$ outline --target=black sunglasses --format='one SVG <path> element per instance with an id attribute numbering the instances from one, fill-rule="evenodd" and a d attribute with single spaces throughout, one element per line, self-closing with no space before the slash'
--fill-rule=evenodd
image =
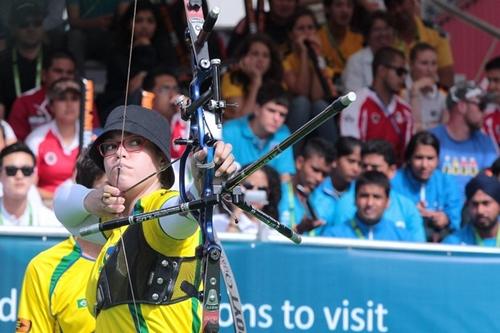
<path id="1" fill-rule="evenodd" d="M 267 193 L 268 188 L 266 187 L 258 187 L 248 182 L 244 182 L 242 185 L 245 189 L 250 190 L 256 189 L 262 191 L 266 191 Z"/>
<path id="2" fill-rule="evenodd" d="M 22 166 L 24 167 L 9 166 L 5 166 L 4 168 L 7 175 L 8 176 L 16 176 L 19 170 L 21 170 L 23 176 L 27 177 L 32 175 L 34 171 L 34 167 Z"/>
<path id="3" fill-rule="evenodd" d="M 16 26 L 21 29 L 25 29 L 29 27 L 37 28 L 41 26 L 42 26 L 42 20 L 27 20 L 19 22 L 18 22 Z"/>
<path id="4" fill-rule="evenodd" d="M 408 70 L 404 67 L 398 67 L 390 65 L 383 65 L 386 67 L 395 71 L 398 76 L 404 76 L 408 75 Z"/>

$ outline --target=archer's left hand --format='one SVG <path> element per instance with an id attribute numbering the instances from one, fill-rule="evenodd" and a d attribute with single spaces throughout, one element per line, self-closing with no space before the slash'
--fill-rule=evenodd
<path id="1" fill-rule="evenodd" d="M 223 141 L 218 141 L 215 145 L 214 159 L 213 159 L 215 171 L 215 177 L 219 178 L 226 179 L 234 173 L 237 169 L 237 165 L 234 157 L 232 153 L 232 145 L 228 143 L 224 143 Z M 199 190 L 198 181 L 202 180 L 203 174 L 204 169 L 197 166 L 197 163 L 206 163 L 206 158 L 207 154 L 206 150 L 198 150 L 193 156 L 193 162 L 192 167 L 193 175 L 197 184 Z"/>

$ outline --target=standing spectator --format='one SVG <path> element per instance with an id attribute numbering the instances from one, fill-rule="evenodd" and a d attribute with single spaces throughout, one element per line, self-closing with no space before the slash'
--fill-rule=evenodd
<path id="1" fill-rule="evenodd" d="M 281 187 L 282 197 L 279 205 L 280 215 L 280 222 L 292 228 L 295 228 L 298 233 L 312 235 L 314 234 L 314 229 L 324 224 L 324 221 L 318 219 L 317 211 L 322 209 L 322 207 L 314 207 L 310 198 L 311 194 L 314 190 L 331 172 L 331 165 L 334 155 L 334 148 L 332 144 L 325 140 L 318 138 L 313 138 L 308 140 L 295 160 L 296 173 L 292 178 L 291 182 L 282 183 Z"/>
<path id="2" fill-rule="evenodd" d="M 43 15 L 42 10 L 36 2 L 30 1 L 20 1 L 14 3 L 10 16 L 10 29 L 12 33 L 12 39 L 9 46 L 0 58 L 0 99 L 0 103 L 4 106 L 4 111 L 0 118 L 7 118 L 10 112 L 12 104 L 17 97 L 21 96 L 22 93 L 34 88 L 40 87 L 42 80 L 42 68 L 43 60 L 47 55 L 47 49 L 43 45 L 44 32 L 42 27 Z"/>
<path id="3" fill-rule="evenodd" d="M 52 211 L 42 205 L 35 205 L 28 197 L 29 190 L 36 181 L 36 160 L 34 154 L 25 144 L 18 142 L 4 148 L 0 153 L 0 180 L 3 190 L 3 195 L 0 199 L 0 225 L 15 226 L 49 226 L 58 227 L 60 224 Z"/>
<path id="4" fill-rule="evenodd" d="M 365 40 L 367 45 L 365 47 L 351 55 L 347 61 L 346 66 L 343 72 L 343 83 L 346 91 L 357 91 L 362 88 L 371 86 L 373 81 L 372 65 L 374 54 L 381 48 L 391 46 L 394 38 L 394 31 L 390 24 L 389 19 L 386 13 L 381 11 L 377 11 L 370 14 L 364 35 Z"/>
<path id="5" fill-rule="evenodd" d="M 383 139 L 391 143 L 396 153 L 398 164 L 402 162 L 405 148 L 413 133 L 413 122 L 410 106 L 397 95 L 403 87 L 407 72 L 404 55 L 401 51 L 388 47 L 384 47 L 375 54 L 372 66 L 374 80 L 372 88 L 364 88 L 358 94 L 357 100 L 341 113 L 340 124 L 341 135 L 349 135 L 359 138 L 363 141 L 374 139 Z"/>
<path id="6" fill-rule="evenodd" d="M 294 95 L 290 105 L 290 111 L 287 120 L 287 124 L 291 131 L 295 131 L 326 108 L 330 101 L 331 97 L 337 95 L 332 80 L 334 74 L 332 69 L 326 66 L 325 60 L 321 51 L 321 43 L 317 32 L 318 26 L 313 12 L 307 9 L 299 8 L 294 15 L 290 25 L 289 36 L 292 46 L 291 51 L 285 58 L 283 62 L 284 72 L 284 79 L 289 91 Z M 319 136 L 332 142 L 336 140 L 338 136 L 337 126 L 335 120 L 331 118 L 319 127 L 317 131 Z M 321 70 L 319 74 L 315 66 Z"/>
<path id="7" fill-rule="evenodd" d="M 279 84 L 270 84 L 261 86 L 257 96 L 257 105 L 253 114 L 230 121 L 225 123 L 223 127 L 223 137 L 226 142 L 232 144 L 233 148 L 233 153 L 237 162 L 243 165 L 253 162 L 262 156 L 290 135 L 290 132 L 284 123 L 287 116 L 289 103 L 288 96 Z M 295 171 L 292 149 L 289 148 L 275 158 L 268 164 L 277 170 L 283 181 L 289 181 L 290 177 Z"/>
<path id="8" fill-rule="evenodd" d="M 55 118 L 48 123 L 37 128 L 27 137 L 26 141 L 27 145 L 31 148 L 37 158 L 38 182 L 38 187 L 41 194 L 42 198 L 47 205 L 51 206 L 53 194 L 58 185 L 72 177 L 79 150 L 79 136 L 80 128 L 78 119 L 79 119 L 81 96 L 81 88 L 79 84 L 73 80 L 62 79 L 53 83 L 48 92 L 49 104 Z"/>
<path id="9" fill-rule="evenodd" d="M 450 118 L 448 123 L 432 129 L 431 131 L 438 139 L 440 143 L 439 168 L 445 173 L 453 176 L 458 185 L 459 191 L 462 194 L 461 199 L 464 203 L 464 198 L 463 193 L 466 183 L 476 175 L 483 169 L 488 168 L 497 157 L 496 145 L 488 136 L 481 132 L 481 128 L 483 124 L 484 114 L 482 110 L 482 104 L 484 96 L 483 92 L 474 82 L 461 82 L 450 89 L 446 102 Z"/>
<path id="10" fill-rule="evenodd" d="M 70 30 L 68 34 L 68 47 L 73 54 L 77 57 L 77 68 L 83 71 L 84 65 L 84 61 L 91 58 L 104 62 L 112 44 L 112 36 L 111 31 L 112 23 L 126 11 L 129 5 L 130 0 L 116 0 L 96 1 L 74 0 L 66 0 L 67 4 L 68 19 L 70 26 Z"/>
<path id="11" fill-rule="evenodd" d="M 446 110 L 446 94 L 439 86 L 437 82 L 438 78 L 437 73 L 437 54 L 434 48 L 426 43 L 418 43 L 411 49 L 410 56 L 410 68 L 411 82 L 408 86 L 405 98 L 411 105 L 415 127 L 415 131 L 430 129 L 442 123 L 445 123 L 448 117 Z"/>
<path id="12" fill-rule="evenodd" d="M 491 177 L 484 174 L 479 174 L 468 183 L 466 187 L 467 207 L 472 221 L 460 230 L 444 239 L 443 243 L 454 244 L 473 245 L 491 247 L 500 247 L 500 232 L 499 228 L 500 206 L 500 181 L 494 177 Z"/>
<path id="13" fill-rule="evenodd" d="M 399 228 L 391 221 L 384 218 L 384 212 L 388 208 L 390 200 L 390 181 L 384 173 L 377 171 L 369 171 L 362 174 L 356 182 L 355 191 L 355 196 L 356 212 L 354 217 L 350 220 L 343 224 L 335 226 L 328 226 L 324 233 L 324 236 L 348 238 L 353 238 L 373 240 L 398 241 L 414 241 L 413 237 L 407 230 Z"/>
<path id="14" fill-rule="evenodd" d="M 224 113 L 225 119 L 232 119 L 247 115 L 255 110 L 257 93 L 264 82 L 274 81 L 281 84 L 283 77 L 283 71 L 279 53 L 274 42 L 267 35 L 261 34 L 247 36 L 242 42 L 235 54 L 235 57 L 238 62 L 231 70 L 222 77 L 221 90 L 223 98 L 230 104 L 238 104 L 234 107 L 228 107 Z"/>
<path id="15" fill-rule="evenodd" d="M 401 50 L 408 56 L 412 47 L 419 42 L 425 42 L 435 48 L 438 56 L 437 62 L 438 66 L 439 82 L 445 87 L 452 87 L 454 80 L 453 59 L 450 44 L 447 35 L 440 28 L 429 22 L 423 21 L 420 17 L 416 15 L 415 4 L 416 0 L 385 0 L 385 4 L 388 12 L 392 20 L 397 36 L 395 47 Z"/>
<path id="16" fill-rule="evenodd" d="M 138 0 L 135 16 L 135 27 L 133 33 L 133 40 L 130 46 L 134 14 L 134 6 L 130 6 L 120 20 L 118 26 L 116 40 L 111 51 L 107 67 L 107 77 L 105 91 L 104 108 L 104 119 L 109 110 L 116 106 L 124 103 L 127 80 L 129 84 L 128 91 L 129 95 L 134 93 L 142 87 L 143 81 L 148 71 L 162 64 L 167 64 L 171 66 L 176 66 L 177 62 L 175 54 L 162 26 L 159 24 L 160 19 L 157 7 L 147 0 Z M 127 79 L 129 61 L 129 54 L 132 46 L 132 55 L 130 67 L 130 75 Z"/>
<path id="17" fill-rule="evenodd" d="M 487 91 L 489 95 L 490 103 L 486 106 L 483 126 L 483 130 L 500 146 L 500 56 L 490 60 L 485 66 L 485 72 L 488 83 Z"/>
<path id="18" fill-rule="evenodd" d="M 17 332 L 30 329 L 34 332 L 45 332 L 49 333 L 63 331 L 89 333 L 95 331 L 95 320 L 86 308 L 86 286 L 96 258 L 100 251 L 102 244 L 96 244 L 83 237 L 75 237 L 70 237 L 41 253 L 31 260 L 26 269 L 20 297 L 17 324 Z M 102 170 L 98 168 L 88 155 L 84 153 L 77 163 L 76 170 L 76 183 L 89 188 L 99 188 L 105 185 L 106 179 Z"/>
<path id="19" fill-rule="evenodd" d="M 440 146 L 437 138 L 429 132 L 424 131 L 414 135 L 407 147 L 405 155 L 405 166 L 397 172 L 392 181 L 393 188 L 410 199 L 415 204 L 424 220 L 427 241 L 438 242 L 447 234 L 460 229 L 461 210 L 463 203 L 456 182 L 451 176 L 444 174 L 437 168 L 439 161 Z"/>
<path id="20" fill-rule="evenodd" d="M 269 12 L 263 13 L 263 20 L 259 32 L 264 33 L 270 37 L 278 47 L 280 54 L 283 54 L 286 48 L 287 42 L 287 32 L 292 16 L 295 11 L 299 1 L 297 0 L 269 0 Z M 244 40 L 246 35 L 250 33 L 248 17 L 244 17 L 236 26 L 232 33 L 227 47 L 228 51 L 228 55 L 232 55 L 238 47 L 238 44 Z"/>
<path id="21" fill-rule="evenodd" d="M 407 230 L 412 236 L 415 241 L 426 242 L 423 221 L 414 203 L 396 190 L 391 188 L 389 205 L 384 213 L 384 219 L 390 221 L 398 228 Z M 363 172 L 376 171 L 382 172 L 390 180 L 393 178 L 397 169 L 395 154 L 393 148 L 387 141 L 374 139 L 364 144 L 362 151 L 361 162 Z M 355 214 L 355 194 L 351 192 L 344 196 L 337 202 L 336 209 L 336 218 L 337 224 L 349 223 Z"/>
<path id="22" fill-rule="evenodd" d="M 329 177 L 325 178 L 313 192 L 311 196 L 312 207 L 317 207 L 318 217 L 329 225 L 341 223 L 337 220 L 336 207 L 337 203 L 341 198 L 354 192 L 354 182 L 361 173 L 361 154 L 362 142 L 355 138 L 351 137 L 340 137 L 335 146 L 335 155 L 331 171 Z M 316 234 L 322 235 L 323 228 L 318 228 Z"/>
<path id="23" fill-rule="evenodd" d="M 281 197 L 281 193 L 279 189 L 280 179 L 279 174 L 271 167 L 266 165 L 246 178 L 242 185 L 246 202 L 255 208 L 261 210 L 268 215 L 275 219 L 278 219 L 278 207 Z M 249 234 L 258 234 L 263 232 L 267 227 L 258 219 L 255 216 L 244 211 L 239 208 L 235 207 L 230 218 L 226 231 L 231 232 L 239 232 Z"/>
<path id="24" fill-rule="evenodd" d="M 68 53 L 62 51 L 56 52 L 45 58 L 42 71 L 42 86 L 31 90 L 25 93 L 14 101 L 11 113 L 9 115 L 8 120 L 19 140 L 25 140 L 28 135 L 36 128 L 50 121 L 52 118 L 51 110 L 49 108 L 49 102 L 47 96 L 47 91 L 54 82 L 61 79 L 74 79 L 75 75 L 75 65 L 74 58 Z"/>
<path id="25" fill-rule="evenodd" d="M 350 56 L 359 50 L 363 47 L 363 35 L 352 31 L 350 27 L 352 17 L 354 9 L 354 0 L 323 0 L 323 3 L 328 23 L 322 26 L 319 33 L 322 47 L 328 63 L 335 70 L 337 75 L 340 76 Z"/>

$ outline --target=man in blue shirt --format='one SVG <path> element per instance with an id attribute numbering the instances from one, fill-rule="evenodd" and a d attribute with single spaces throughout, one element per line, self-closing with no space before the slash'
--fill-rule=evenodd
<path id="1" fill-rule="evenodd" d="M 233 153 L 237 162 L 243 165 L 251 163 L 255 161 L 280 143 L 290 135 L 290 132 L 284 123 L 288 113 L 289 100 L 287 95 L 280 84 L 264 84 L 259 90 L 257 97 L 257 106 L 253 114 L 229 121 L 224 124 L 222 133 L 224 141 L 233 145 Z M 288 148 L 283 152 L 269 162 L 268 164 L 277 170 L 281 177 L 282 181 L 287 181 L 291 179 L 291 175 L 295 173 L 295 168 L 292 149 Z"/>
<path id="2" fill-rule="evenodd" d="M 313 207 L 312 203 L 309 197 L 315 188 L 329 175 L 334 155 L 333 145 L 324 139 L 318 138 L 312 138 L 306 142 L 297 158 L 296 156 L 295 165 L 297 171 L 290 182 L 282 183 L 282 196 L 279 206 L 280 218 L 280 222 L 293 228 L 300 234 L 308 233 L 309 237 L 314 235 L 314 229 L 326 223 L 317 217 L 317 211 L 321 207 Z"/>
<path id="3" fill-rule="evenodd" d="M 471 217 L 471 222 L 465 226 L 460 230 L 444 239 L 443 243 L 452 244 L 475 245 L 489 247 L 500 247 L 500 232 L 499 228 L 500 206 L 500 181 L 495 177 L 481 173 L 470 181 L 466 187 L 467 207 Z"/>
<path id="4" fill-rule="evenodd" d="M 390 182 L 386 175 L 378 171 L 367 171 L 360 176 L 355 185 L 355 196 L 356 212 L 353 218 L 352 218 L 344 224 L 326 228 L 324 232 L 323 236 L 328 236 L 346 238 L 355 238 L 373 240 L 398 241 L 414 241 L 414 237 L 407 230 L 397 227 L 395 223 L 383 217 L 385 211 L 389 206 Z"/>
<path id="5" fill-rule="evenodd" d="M 423 220 L 415 204 L 409 199 L 392 188 L 389 193 L 391 199 L 388 207 L 384 213 L 384 219 L 391 221 L 399 228 L 408 230 L 413 237 L 415 241 L 426 242 Z M 386 175 L 387 179 L 392 179 L 396 171 L 396 156 L 391 144 L 384 140 L 372 140 L 366 142 L 362 150 L 362 156 L 361 161 L 363 171 L 379 171 Z M 337 202 L 335 215 L 339 223 L 348 223 L 355 214 L 355 197 L 353 192 L 343 197 Z"/>
<path id="6" fill-rule="evenodd" d="M 451 87 L 446 101 L 450 116 L 448 124 L 436 127 L 430 131 L 440 140 L 439 168 L 446 174 L 452 175 L 457 182 L 459 190 L 462 194 L 462 201 L 464 201 L 463 191 L 467 182 L 475 176 L 482 170 L 490 166 L 497 156 L 496 145 L 488 136 L 480 131 L 483 124 L 483 91 L 476 85 L 472 82 L 463 82 Z"/>

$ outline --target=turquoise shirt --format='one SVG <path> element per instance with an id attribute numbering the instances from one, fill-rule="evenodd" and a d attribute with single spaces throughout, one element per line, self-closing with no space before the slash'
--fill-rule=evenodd
<path id="1" fill-rule="evenodd" d="M 237 162 L 244 165 L 254 162 L 285 139 L 290 136 L 290 130 L 284 125 L 279 128 L 277 132 L 264 139 L 258 138 L 253 132 L 250 126 L 250 116 L 245 116 L 227 122 L 224 124 L 222 133 L 224 141 L 231 144 L 233 148 L 232 152 Z M 271 160 L 268 164 L 275 169 L 280 174 L 295 174 L 295 166 L 292 149 L 288 148 Z"/>

